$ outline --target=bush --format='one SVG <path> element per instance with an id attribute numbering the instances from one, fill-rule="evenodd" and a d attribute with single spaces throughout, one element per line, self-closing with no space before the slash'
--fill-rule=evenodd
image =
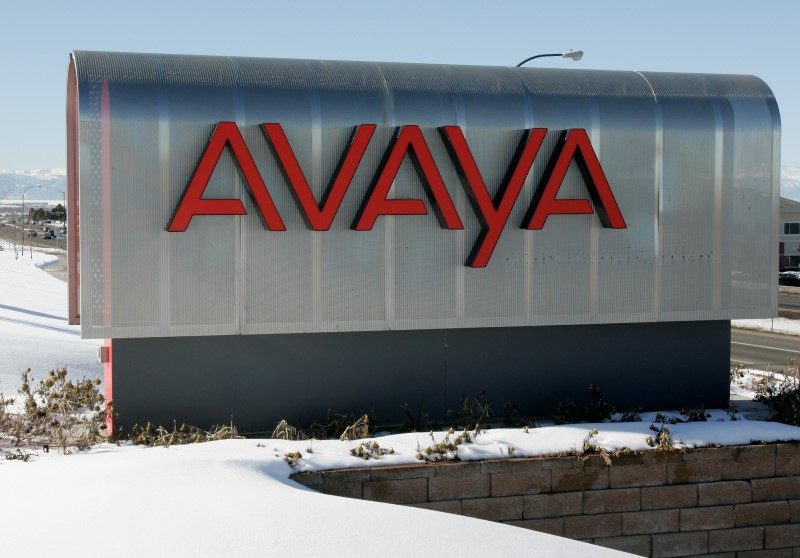
<path id="1" fill-rule="evenodd" d="M 368 442 L 363 442 L 358 446 L 350 450 L 350 455 L 364 460 L 375 459 L 387 455 L 393 455 L 394 451 L 393 448 L 382 448 L 377 441 L 366 441 Z"/>
<path id="2" fill-rule="evenodd" d="M 797 361 L 790 359 L 783 374 L 767 374 L 762 376 L 750 386 L 756 394 L 756 400 L 767 405 L 773 412 L 773 420 L 783 423 L 800 426 L 800 365 Z"/>
<path id="3" fill-rule="evenodd" d="M 328 409 L 324 418 L 320 420 L 314 420 L 306 432 L 298 433 L 298 439 L 310 438 L 317 439 L 335 439 L 339 438 L 352 439 L 363 438 L 368 436 L 368 424 L 375 424 L 375 417 L 374 412 L 359 416 L 357 416 L 352 413 L 344 414 L 340 414 Z"/>
<path id="4" fill-rule="evenodd" d="M 69 448 L 85 449 L 105 438 L 106 409 L 111 409 L 111 401 L 107 407 L 103 396 L 99 391 L 100 380 L 83 379 L 75 382 L 68 378 L 66 368 L 49 371 L 47 376 L 34 387 L 30 369 L 23 370 L 18 393 L 23 405 L 15 405 L 15 399 L 7 399 L 0 395 L 0 435 L 16 448 L 40 445 L 47 447 L 52 444 L 63 453 L 69 453 Z"/>
<path id="5" fill-rule="evenodd" d="M 286 420 L 281 420 L 280 422 L 274 430 L 271 436 L 272 439 L 293 440 L 297 440 L 304 439 L 304 433 L 297 428 L 288 424 Z"/>
<path id="6" fill-rule="evenodd" d="M 413 415 L 407 402 L 400 406 L 403 417 L 401 423 L 394 429 L 394 433 L 399 433 L 416 432 L 430 430 L 436 426 L 432 423 L 427 413 L 423 412 L 421 409 L 417 416 Z"/>
<path id="7" fill-rule="evenodd" d="M 192 426 L 183 424 L 179 428 L 174 422 L 172 431 L 162 426 L 156 426 L 149 422 L 143 427 L 137 424 L 132 428 L 129 440 L 137 445 L 145 445 L 149 447 L 179 445 L 229 439 L 244 439 L 238 433 L 237 429 L 233 424 L 224 426 L 217 426 L 208 431 Z"/>
<path id="8" fill-rule="evenodd" d="M 603 391 L 597 388 L 594 384 L 589 384 L 589 390 L 594 401 L 589 403 L 583 402 L 576 402 L 569 400 L 558 403 L 556 412 L 555 419 L 558 424 L 590 423 L 596 423 L 608 421 L 614 412 L 614 407 L 606 402 Z"/>
<path id="9" fill-rule="evenodd" d="M 476 397 L 470 397 L 462 394 L 461 399 L 461 411 L 448 410 L 447 415 L 452 417 L 458 427 L 469 428 L 475 427 L 491 419 L 494 415 L 487 397 L 488 388 L 484 388 Z"/>
<path id="10" fill-rule="evenodd" d="M 423 449 L 418 442 L 416 456 L 418 460 L 427 462 L 450 461 L 459 461 L 459 446 L 474 443 L 478 436 L 484 432 L 480 428 L 476 423 L 475 429 L 469 432 L 466 427 L 461 433 L 456 434 L 455 429 L 451 427 L 442 441 L 437 441 L 432 431 L 427 434 L 431 439 L 431 444 Z M 515 448 L 509 447 L 509 453 L 513 454 Z M 456 437 L 451 441 L 450 436 Z"/>
<path id="11" fill-rule="evenodd" d="M 514 402 L 505 401 L 501 406 L 504 414 L 503 422 L 505 426 L 522 427 L 534 426 L 534 427 L 538 426 L 538 422 L 533 418 L 524 416 L 518 409 Z"/>

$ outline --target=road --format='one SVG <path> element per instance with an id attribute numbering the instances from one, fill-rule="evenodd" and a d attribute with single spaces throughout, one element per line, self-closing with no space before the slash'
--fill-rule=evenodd
<path id="1" fill-rule="evenodd" d="M 37 229 L 38 237 L 32 237 L 24 236 L 23 231 L 15 225 L 4 225 L 0 227 L 0 240 L 6 241 L 4 243 L 11 243 L 19 245 L 24 237 L 24 251 L 27 252 L 32 244 L 34 249 L 39 248 L 55 248 L 66 249 L 67 238 L 59 234 L 58 238 L 45 240 L 42 236 L 43 234 L 42 225 L 31 227 Z M 56 227 L 59 225 L 47 225 Z"/>
<path id="2" fill-rule="evenodd" d="M 791 310 L 800 311 L 800 288 L 796 287 L 792 288 L 780 287 L 779 294 L 779 309 L 784 310 Z"/>
<path id="3" fill-rule="evenodd" d="M 795 336 L 731 328 L 731 352 L 730 361 L 733 366 L 740 363 L 759 369 L 783 370 L 790 358 L 796 361 L 800 361 L 800 336 Z"/>

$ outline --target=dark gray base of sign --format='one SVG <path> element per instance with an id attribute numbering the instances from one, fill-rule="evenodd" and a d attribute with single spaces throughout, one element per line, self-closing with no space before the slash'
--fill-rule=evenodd
<path id="1" fill-rule="evenodd" d="M 415 418 L 421 411 L 443 424 L 448 410 L 461 410 L 461 395 L 475 397 L 485 389 L 495 415 L 503 417 L 502 403 L 512 401 L 525 416 L 548 416 L 560 400 L 592 401 L 587 386 L 595 383 L 619 412 L 638 407 L 646 410 L 677 409 L 687 406 L 727 408 L 729 395 L 730 322 L 721 321 L 599 325 L 303 334 L 124 339 L 113 339 L 113 395 L 122 425 L 150 422 L 171 426 L 174 420 L 204 427 L 233 422 L 244 432 L 270 432 L 282 418 L 294 425 L 308 425 L 313 419 L 322 419 L 329 408 L 339 413 L 374 411 L 379 425 L 397 424 L 403 419 L 400 406 L 407 403 Z"/>

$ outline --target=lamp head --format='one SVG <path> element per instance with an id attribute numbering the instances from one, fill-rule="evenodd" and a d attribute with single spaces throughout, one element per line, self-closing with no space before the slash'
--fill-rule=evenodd
<path id="1" fill-rule="evenodd" d="M 575 51 L 570 50 L 570 51 L 562 53 L 561 56 L 564 58 L 568 58 L 577 61 L 581 60 L 583 53 L 581 50 Z"/>

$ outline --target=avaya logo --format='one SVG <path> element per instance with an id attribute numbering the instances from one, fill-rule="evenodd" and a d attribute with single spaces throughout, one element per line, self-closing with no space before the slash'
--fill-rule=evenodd
<path id="1" fill-rule="evenodd" d="M 525 130 L 504 180 L 493 200 L 459 126 L 443 126 L 439 130 L 482 228 L 466 263 L 470 267 L 486 267 L 547 133 L 546 127 Z M 419 126 L 406 125 L 397 128 L 351 227 L 355 231 L 369 231 L 381 215 L 426 215 L 427 211 L 422 199 L 387 199 L 391 186 L 406 155 L 412 157 L 440 226 L 447 229 L 463 229 L 463 225 Z M 574 159 L 579 168 L 602 225 L 607 228 L 624 229 L 626 225 L 585 129 L 571 129 L 562 133 L 520 228 L 531 230 L 542 229 L 549 215 L 568 214 L 593 214 L 589 199 L 557 199 L 557 195 L 570 164 Z M 202 197 L 220 157 L 227 146 L 242 175 L 266 228 L 272 231 L 285 231 L 286 227 L 268 191 L 237 125 L 231 122 L 218 122 L 208 144 L 167 229 L 171 232 L 184 232 L 195 215 L 245 215 L 246 211 L 240 199 L 206 199 Z M 261 126 L 274 152 L 301 214 L 309 229 L 317 231 L 329 230 L 377 126 L 373 124 L 363 124 L 356 127 L 321 201 L 316 201 L 280 124 L 268 123 Z"/>

